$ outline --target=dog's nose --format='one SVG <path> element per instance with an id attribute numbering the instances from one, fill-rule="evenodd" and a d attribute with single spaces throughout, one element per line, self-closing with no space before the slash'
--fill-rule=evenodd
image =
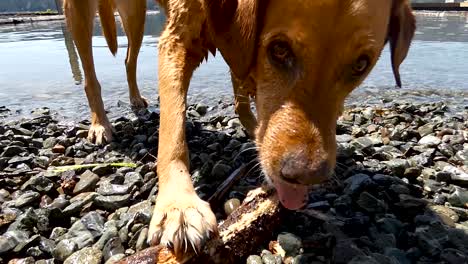
<path id="1" fill-rule="evenodd" d="M 283 159 L 281 165 L 280 174 L 283 179 L 284 180 L 291 183 L 306 185 L 317 183 L 322 181 L 328 177 L 330 173 L 330 167 L 328 163 L 327 159 L 318 153 L 315 155 L 310 156 L 303 152 L 298 152 L 287 154 Z"/>

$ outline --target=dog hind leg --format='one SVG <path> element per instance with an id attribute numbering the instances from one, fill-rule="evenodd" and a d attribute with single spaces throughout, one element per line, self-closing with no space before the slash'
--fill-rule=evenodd
<path id="1" fill-rule="evenodd" d="M 137 79 L 136 75 L 138 55 L 141 47 L 144 33 L 144 29 L 146 12 L 146 0 L 115 0 L 116 7 L 120 15 L 124 29 L 126 33 L 128 41 L 128 48 L 125 62 L 129 89 L 130 104 L 137 109 L 147 108 L 148 104 L 146 99 L 140 95 L 139 89 L 137 83 Z"/>
<path id="2" fill-rule="evenodd" d="M 69 30 L 70 30 L 79 54 L 83 68 L 85 77 L 85 90 L 91 111 L 91 126 L 88 133 L 88 140 L 97 144 L 101 144 L 112 141 L 112 128 L 105 111 L 101 95 L 101 87 L 97 79 L 95 69 L 92 48 L 92 37 L 94 24 L 94 20 L 98 5 L 98 1 L 92 0 L 66 0 L 64 3 L 64 11 Z"/>

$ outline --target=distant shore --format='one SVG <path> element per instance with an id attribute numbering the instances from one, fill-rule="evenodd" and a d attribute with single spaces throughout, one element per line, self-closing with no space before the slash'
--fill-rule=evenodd
<path id="1" fill-rule="evenodd" d="M 19 12 L 17 13 L 0 13 L 0 25 L 13 25 L 27 23 L 42 22 L 51 21 L 64 20 L 66 16 L 61 15 L 56 12 Z M 151 14 L 156 14 L 160 12 L 157 10 L 150 10 L 146 13 Z M 116 17 L 118 14 L 116 12 Z"/>

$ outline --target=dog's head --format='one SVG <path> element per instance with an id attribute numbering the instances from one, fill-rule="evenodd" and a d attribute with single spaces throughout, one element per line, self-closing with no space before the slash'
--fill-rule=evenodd
<path id="1" fill-rule="evenodd" d="M 241 80 L 254 81 L 256 88 L 255 98 L 258 116 L 258 127 L 256 131 L 256 141 L 259 147 L 259 156 L 263 171 L 275 186 L 284 206 L 290 209 L 299 209 L 307 199 L 308 186 L 327 179 L 335 166 L 336 152 L 335 132 L 337 119 L 341 113 L 346 96 L 362 82 L 376 63 L 386 43 L 390 43 L 393 70 L 397 85 L 401 86 L 399 67 L 406 56 L 415 30 L 415 20 L 408 0 L 205 0 L 205 6 L 213 40 L 236 77 Z"/>

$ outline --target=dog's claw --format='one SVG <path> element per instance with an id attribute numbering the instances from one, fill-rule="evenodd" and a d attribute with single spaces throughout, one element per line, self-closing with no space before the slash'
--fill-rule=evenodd
<path id="1" fill-rule="evenodd" d="M 138 109 L 136 110 L 145 109 L 147 108 L 149 104 L 147 99 L 145 97 L 141 96 L 137 97 L 131 97 L 130 100 L 131 105 L 133 109 Z"/>
<path id="2" fill-rule="evenodd" d="M 196 252 L 200 252 L 206 241 L 212 237 L 217 235 L 217 224 L 216 219 L 208 203 L 202 200 L 195 195 L 189 195 L 185 198 L 178 197 L 177 201 L 167 202 L 158 199 L 154 210 L 149 229 L 148 238 L 149 245 L 162 245 L 172 247 L 177 255 L 183 255 L 190 247 Z"/>
<path id="3" fill-rule="evenodd" d="M 112 141 L 112 126 L 107 121 L 107 124 L 92 124 L 88 132 L 88 139 L 89 141 L 94 143 L 97 145 L 102 145 L 106 143 L 108 143 Z"/>

